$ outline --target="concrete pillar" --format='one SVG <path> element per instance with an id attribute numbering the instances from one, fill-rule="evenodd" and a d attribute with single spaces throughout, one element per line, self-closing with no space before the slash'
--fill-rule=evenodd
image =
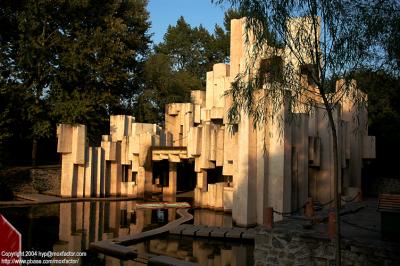
<path id="1" fill-rule="evenodd" d="M 242 113 L 241 120 L 239 124 L 238 137 L 238 143 L 240 143 L 240 149 L 238 153 L 237 171 L 233 177 L 234 186 L 232 218 L 237 225 L 242 226 L 249 226 L 257 223 L 256 205 L 254 204 L 256 201 L 256 165 L 257 161 L 256 156 L 256 134 L 251 119 L 244 113 Z"/>
<path id="2" fill-rule="evenodd" d="M 73 183 L 74 169 L 74 165 L 72 161 L 72 153 L 62 153 L 61 156 L 62 163 L 61 164 L 61 181 L 60 192 L 62 197 L 71 197 L 73 188 L 72 189 Z"/>
<path id="3" fill-rule="evenodd" d="M 84 190 L 85 172 L 85 165 L 83 164 L 78 164 L 80 165 L 75 165 L 76 173 L 74 176 L 75 181 L 74 182 L 76 185 L 76 192 L 72 194 L 74 195 L 72 196 L 79 197 L 83 197 L 84 195 Z"/>
<path id="4" fill-rule="evenodd" d="M 223 190 L 223 208 L 225 212 L 231 212 L 233 207 L 233 187 L 224 187 Z"/>
<path id="5" fill-rule="evenodd" d="M 256 188 L 256 192 L 257 198 L 256 202 L 257 210 L 257 224 L 263 224 L 263 220 L 265 209 L 267 206 L 267 197 L 268 189 L 267 191 L 268 179 L 268 162 L 267 149 L 269 142 L 268 143 L 269 138 L 265 134 L 267 129 L 265 125 L 259 125 L 256 132 L 257 136 L 256 150 L 257 154 L 256 153 L 257 161 L 257 170 L 256 179 L 257 183 Z"/>
<path id="6" fill-rule="evenodd" d="M 122 179 L 122 175 L 121 154 L 121 141 L 117 141 L 119 142 L 116 142 L 115 156 L 115 160 L 111 161 L 111 165 L 110 182 L 111 182 L 110 187 L 110 195 L 112 196 L 116 196 L 120 195 L 121 185 Z"/>
<path id="7" fill-rule="evenodd" d="M 273 207 L 274 210 L 281 212 L 286 212 L 291 211 L 291 152 L 292 148 L 291 131 L 291 124 L 287 122 L 288 116 L 288 106 L 283 105 L 274 115 L 273 119 L 270 120 L 268 124 L 269 147 L 268 154 L 268 181 L 267 188 L 268 188 L 267 199 L 268 207 Z M 283 219 L 279 214 L 274 216 L 275 221 Z"/>
<path id="8" fill-rule="evenodd" d="M 292 157 L 292 208 L 295 209 L 302 207 L 308 199 L 308 162 L 309 164 L 308 155 L 309 150 L 308 145 L 308 123 L 309 123 L 307 114 L 293 114 L 294 118 L 292 122 L 292 138 L 293 142 Z"/>
<path id="9" fill-rule="evenodd" d="M 220 182 L 215 184 L 215 201 L 214 208 L 217 210 L 223 210 L 223 201 L 224 187 L 225 183 L 224 182 Z"/>
<path id="10" fill-rule="evenodd" d="M 92 180 L 93 172 L 92 173 L 93 165 L 93 148 L 91 147 L 87 147 L 86 150 L 86 156 L 85 169 L 84 188 L 84 197 L 90 197 L 91 195 L 91 189 L 93 184 Z"/>
<path id="11" fill-rule="evenodd" d="M 137 179 L 136 177 L 137 183 L 137 196 L 140 198 L 144 198 L 145 196 L 145 168 L 140 166 L 139 168 L 138 166 Z"/>
<path id="12" fill-rule="evenodd" d="M 173 199 L 170 197 L 174 197 L 176 196 L 177 182 L 177 164 L 175 163 L 170 162 L 169 165 L 169 166 L 168 187 L 164 187 L 163 190 L 163 197 L 170 199 Z"/>

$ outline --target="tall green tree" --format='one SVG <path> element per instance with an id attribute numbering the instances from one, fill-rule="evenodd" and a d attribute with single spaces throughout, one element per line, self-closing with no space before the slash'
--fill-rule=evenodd
<path id="1" fill-rule="evenodd" d="M 144 60 L 149 48 L 150 39 L 147 31 L 150 25 L 146 8 L 147 0 L 130 0 L 126 1 L 108 0 L 95 1 L 37 0 L 25 0 L 23 1 L 2 1 L 0 5 L 1 17 L 1 81 L 2 91 L 13 94 L 18 90 L 25 99 L 25 104 L 17 108 L 23 109 L 25 123 L 30 128 L 32 144 L 32 159 L 35 160 L 38 140 L 52 135 L 54 131 L 51 121 L 62 123 L 83 123 L 88 125 L 89 136 L 98 135 L 104 130 L 108 116 L 115 113 L 134 113 L 134 99 L 141 89 Z M 10 117 L 9 112 L 4 108 L 2 115 Z M 7 134 L 15 133 L 11 128 L 7 128 Z"/>
<path id="2" fill-rule="evenodd" d="M 201 25 L 197 27 L 192 27 L 187 23 L 183 17 L 180 17 L 175 26 L 169 26 L 162 42 L 155 46 L 155 52 L 167 55 L 170 59 L 172 64 L 173 71 L 186 71 L 201 81 L 203 89 L 205 86 L 205 82 L 206 72 L 212 70 L 213 64 L 220 62 L 226 62 L 229 54 L 229 36 L 226 31 L 222 29 L 219 25 L 216 25 L 213 35 L 211 34 Z"/>
<path id="3" fill-rule="evenodd" d="M 148 58 L 146 62 L 144 75 L 145 79 L 145 85 L 141 93 L 136 99 L 138 108 L 135 113 L 137 120 L 151 122 L 159 122 L 163 121 L 163 117 L 165 104 L 173 102 L 186 102 L 190 101 L 190 90 L 201 89 L 205 89 L 206 76 L 206 72 L 212 70 L 213 64 L 218 63 L 224 63 L 228 62 L 230 50 L 230 19 L 239 17 L 240 13 L 230 8 L 225 14 L 225 29 L 216 24 L 213 33 L 208 32 L 203 26 L 193 27 L 187 23 L 183 17 L 180 17 L 174 26 L 170 25 L 165 35 L 163 41 L 154 47 L 154 51 Z"/>
<path id="4" fill-rule="evenodd" d="M 230 114 L 231 121 L 239 119 L 241 111 L 252 116 L 256 125 L 265 122 L 273 117 L 284 103 L 290 103 L 291 108 L 299 108 L 311 110 L 315 105 L 315 98 L 321 99 L 324 107 L 326 109 L 332 136 L 334 179 L 334 193 L 337 222 L 337 234 L 335 239 L 336 251 L 336 264 L 341 265 L 340 218 L 340 204 L 341 198 L 339 186 L 338 155 L 337 130 L 333 113 L 343 95 L 349 95 L 349 81 L 336 91 L 331 89 L 331 81 L 338 77 L 351 78 L 349 74 L 356 69 L 376 63 L 374 55 L 376 42 L 372 42 L 368 31 L 375 22 L 367 23 L 364 16 L 366 7 L 363 1 L 326 1 L 310 0 L 288 1 L 257 1 L 220 0 L 216 3 L 228 2 L 247 16 L 246 25 L 247 41 L 254 39 L 255 43 L 250 45 L 252 49 L 251 58 L 247 63 L 245 72 L 237 76 L 230 93 L 233 97 L 234 102 Z M 280 58 L 286 62 L 278 79 L 268 79 L 264 77 L 273 75 L 276 69 L 281 67 L 278 60 L 265 67 L 257 67 L 258 60 L 261 56 L 265 56 L 265 44 L 270 46 L 270 58 Z M 301 77 L 298 66 L 307 67 L 308 81 L 315 87 L 311 92 L 308 86 L 303 86 L 300 81 Z M 353 101 L 357 104 L 363 105 L 364 100 L 361 93 L 355 93 Z M 255 94 L 264 96 L 256 100 Z M 388 6 L 393 16 L 395 11 Z M 296 17 L 303 17 L 302 19 L 292 20 Z M 388 1 L 398 6 L 395 1 Z"/>
<path id="5" fill-rule="evenodd" d="M 141 100 L 147 99 L 146 103 L 142 102 L 140 111 L 137 115 L 137 119 L 141 121 L 162 122 L 166 103 L 178 102 L 190 102 L 190 90 L 198 89 L 202 86 L 199 80 L 190 73 L 184 70 L 174 70 L 170 59 L 167 55 L 160 53 L 156 53 L 149 57 L 145 65 L 144 75 L 146 82 L 146 90 L 144 90 Z"/>

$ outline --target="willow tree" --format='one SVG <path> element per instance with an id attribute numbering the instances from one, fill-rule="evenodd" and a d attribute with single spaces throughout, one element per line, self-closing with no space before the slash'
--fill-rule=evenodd
<path id="1" fill-rule="evenodd" d="M 365 16 L 369 11 L 370 6 L 364 5 L 362 1 L 337 0 L 331 1 L 305 0 L 290 1 L 236 0 L 218 0 L 217 3 L 229 2 L 234 7 L 247 17 L 245 25 L 246 34 L 245 38 L 248 46 L 248 59 L 242 72 L 236 76 L 231 89 L 228 93 L 233 97 L 233 103 L 228 116 L 233 121 L 237 121 L 242 113 L 252 116 L 255 126 L 264 124 L 269 120 L 277 119 L 281 107 L 288 103 L 290 111 L 310 112 L 322 106 L 326 111 L 330 130 L 332 135 L 334 198 L 337 221 L 337 234 L 335 240 L 337 265 L 341 264 L 340 243 L 340 205 L 341 201 L 338 142 L 337 124 L 335 124 L 335 113 L 343 97 L 351 98 L 355 108 L 365 106 L 365 99 L 364 94 L 359 92 L 351 81 L 351 74 L 357 69 L 368 66 L 376 65 L 376 56 L 382 50 L 369 34 L 373 22 L 366 23 Z M 260 64 L 260 58 L 270 58 L 268 64 Z M 340 77 L 346 82 L 339 82 L 339 86 L 335 86 L 335 81 Z"/>

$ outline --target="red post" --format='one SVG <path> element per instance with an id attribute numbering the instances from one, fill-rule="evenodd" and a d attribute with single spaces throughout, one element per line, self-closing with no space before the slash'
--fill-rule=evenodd
<path id="1" fill-rule="evenodd" d="M 330 239 L 334 239 L 336 235 L 336 216 L 334 212 L 332 211 L 330 211 L 328 215 L 328 236 Z"/>
<path id="2" fill-rule="evenodd" d="M 312 198 L 310 197 L 306 203 L 305 208 L 305 216 L 308 217 L 313 217 L 314 215 L 314 210 Z"/>
<path id="3" fill-rule="evenodd" d="M 266 209 L 265 207 L 264 216 L 264 226 L 268 229 L 272 229 L 273 227 L 273 208 L 271 207 L 267 207 Z"/>

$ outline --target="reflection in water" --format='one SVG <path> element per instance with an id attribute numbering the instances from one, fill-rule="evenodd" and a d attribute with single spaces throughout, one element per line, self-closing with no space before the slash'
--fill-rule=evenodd
<path id="1" fill-rule="evenodd" d="M 34 250 L 41 251 L 87 251 L 91 242 L 129 235 L 153 229 L 176 219 L 176 209 L 136 209 L 136 201 L 110 201 L 104 202 L 98 201 L 96 202 L 78 202 L 42 205 L 38 206 L 0 209 L 0 213 L 4 215 L 21 233 L 23 250 L 30 251 Z M 243 260 L 253 253 L 248 251 L 253 245 L 240 246 L 236 244 L 228 246 L 222 242 L 195 240 L 188 238 L 179 239 L 173 236 L 166 238 L 158 238 L 132 247 L 145 257 L 144 263 L 148 254 L 165 254 L 169 252 L 177 258 L 196 261 L 203 265 L 210 265 L 204 261 L 210 261 L 212 257 L 216 261 L 221 261 L 222 265 L 246 265 L 238 262 L 243 254 Z M 222 212 L 201 209 L 194 211 L 194 224 L 224 227 L 232 227 L 232 222 L 231 216 Z M 80 265 L 143 265 L 138 261 L 122 261 L 118 259 L 88 252 L 88 256 L 80 258 Z M 226 264 L 225 260 L 229 257 L 234 260 Z"/>
<path id="2" fill-rule="evenodd" d="M 162 237 L 157 239 L 153 239 L 139 245 L 130 246 L 135 250 L 140 250 L 152 255 L 164 255 L 187 261 L 196 262 L 202 265 L 239 265 L 243 266 L 248 265 L 254 265 L 254 261 L 253 256 L 254 248 L 253 244 L 249 243 L 230 242 L 230 243 L 221 241 L 187 237 L 183 237 L 171 235 Z"/>
<path id="3" fill-rule="evenodd" d="M 197 225 L 202 225 L 218 227 L 232 227 L 232 216 L 229 214 L 222 212 L 218 212 L 207 209 L 196 209 L 193 215 L 194 217 L 194 224 Z"/>
<path id="4" fill-rule="evenodd" d="M 158 210 L 144 209 L 135 209 L 136 202 L 130 201 L 112 201 L 110 202 L 82 202 L 64 203 L 60 204 L 60 214 L 59 236 L 59 240 L 54 246 L 54 251 L 75 251 L 88 250 L 91 242 L 116 238 L 116 237 L 125 236 L 146 231 L 165 224 L 175 219 L 176 213 L 176 209 L 162 209 Z"/>

